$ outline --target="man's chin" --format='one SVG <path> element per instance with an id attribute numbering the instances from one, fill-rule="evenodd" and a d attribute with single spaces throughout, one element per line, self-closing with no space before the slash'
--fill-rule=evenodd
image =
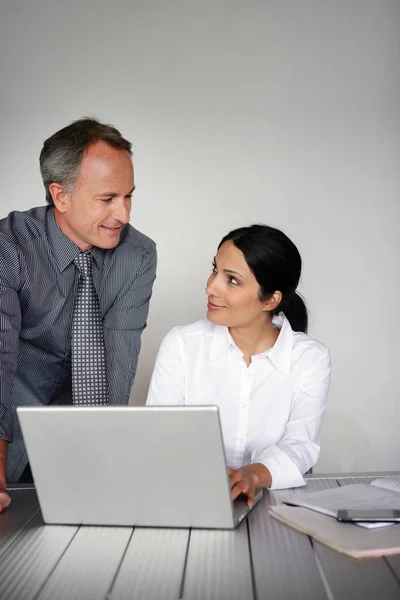
<path id="1" fill-rule="evenodd" d="M 101 248 L 105 250 L 107 249 L 111 249 L 115 247 L 119 244 L 120 240 L 120 235 L 116 236 L 111 236 L 105 235 L 107 236 L 102 236 L 98 238 L 98 239 L 94 244 L 94 246 Z"/>

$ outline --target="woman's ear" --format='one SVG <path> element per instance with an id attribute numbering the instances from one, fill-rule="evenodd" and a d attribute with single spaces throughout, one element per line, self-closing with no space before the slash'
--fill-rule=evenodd
<path id="1" fill-rule="evenodd" d="M 282 294 L 281 291 L 277 290 L 271 296 L 271 297 L 264 301 L 263 311 L 267 311 L 269 312 L 274 310 L 278 307 L 281 302 L 282 298 Z"/>

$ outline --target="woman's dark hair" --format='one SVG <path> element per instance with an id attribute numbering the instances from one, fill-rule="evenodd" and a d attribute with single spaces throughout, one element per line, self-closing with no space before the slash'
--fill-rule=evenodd
<path id="1" fill-rule="evenodd" d="M 45 141 L 40 156 L 40 167 L 46 194 L 46 202 L 52 205 L 53 201 L 49 189 L 50 183 L 58 183 L 66 186 L 69 193 L 73 193 L 83 156 L 89 146 L 99 141 L 103 141 L 114 148 L 125 150 L 131 156 L 131 143 L 122 137 L 121 133 L 112 125 L 104 124 L 93 118 L 85 117 L 74 122 L 55 133 Z"/>
<path id="2" fill-rule="evenodd" d="M 294 243 L 281 231 L 266 225 L 257 224 L 236 229 L 227 234 L 221 241 L 218 248 L 227 241 L 231 240 L 237 248 L 241 250 L 250 269 L 254 275 L 260 287 L 261 300 L 268 300 L 276 290 L 282 292 L 282 299 L 279 305 L 272 311 L 272 315 L 278 314 L 282 310 L 288 319 L 293 330 L 307 332 L 308 324 L 308 318 L 307 309 L 302 298 L 296 291 L 301 273 L 302 261 L 298 250 Z"/>

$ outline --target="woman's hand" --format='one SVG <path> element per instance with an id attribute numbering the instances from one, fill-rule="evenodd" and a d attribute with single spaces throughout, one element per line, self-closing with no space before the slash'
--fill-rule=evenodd
<path id="1" fill-rule="evenodd" d="M 272 483 L 272 477 L 269 469 L 260 463 L 250 464 L 239 469 L 228 468 L 228 473 L 231 489 L 232 500 L 234 500 L 241 494 L 247 495 L 247 506 L 253 506 L 256 489 L 270 487 Z"/>
<path id="2" fill-rule="evenodd" d="M 247 505 L 251 507 L 254 503 L 254 500 L 256 487 L 256 483 L 254 478 L 251 473 L 246 472 L 246 467 L 238 469 L 234 469 L 228 468 L 228 473 L 230 482 L 231 490 L 232 500 L 234 500 L 241 494 L 247 495 Z"/>

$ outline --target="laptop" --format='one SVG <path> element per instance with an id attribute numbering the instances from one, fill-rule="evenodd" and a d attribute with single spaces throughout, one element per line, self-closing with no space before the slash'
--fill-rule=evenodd
<path id="1" fill-rule="evenodd" d="M 242 499 L 232 503 L 218 410 L 216 406 L 182 407 L 144 407 L 118 406 L 96 407 L 50 406 L 46 407 L 21 407 L 17 409 L 44 521 L 49 524 L 214 528 L 234 529 L 251 510 Z M 262 490 L 257 493 L 253 507 L 262 498 Z"/>

